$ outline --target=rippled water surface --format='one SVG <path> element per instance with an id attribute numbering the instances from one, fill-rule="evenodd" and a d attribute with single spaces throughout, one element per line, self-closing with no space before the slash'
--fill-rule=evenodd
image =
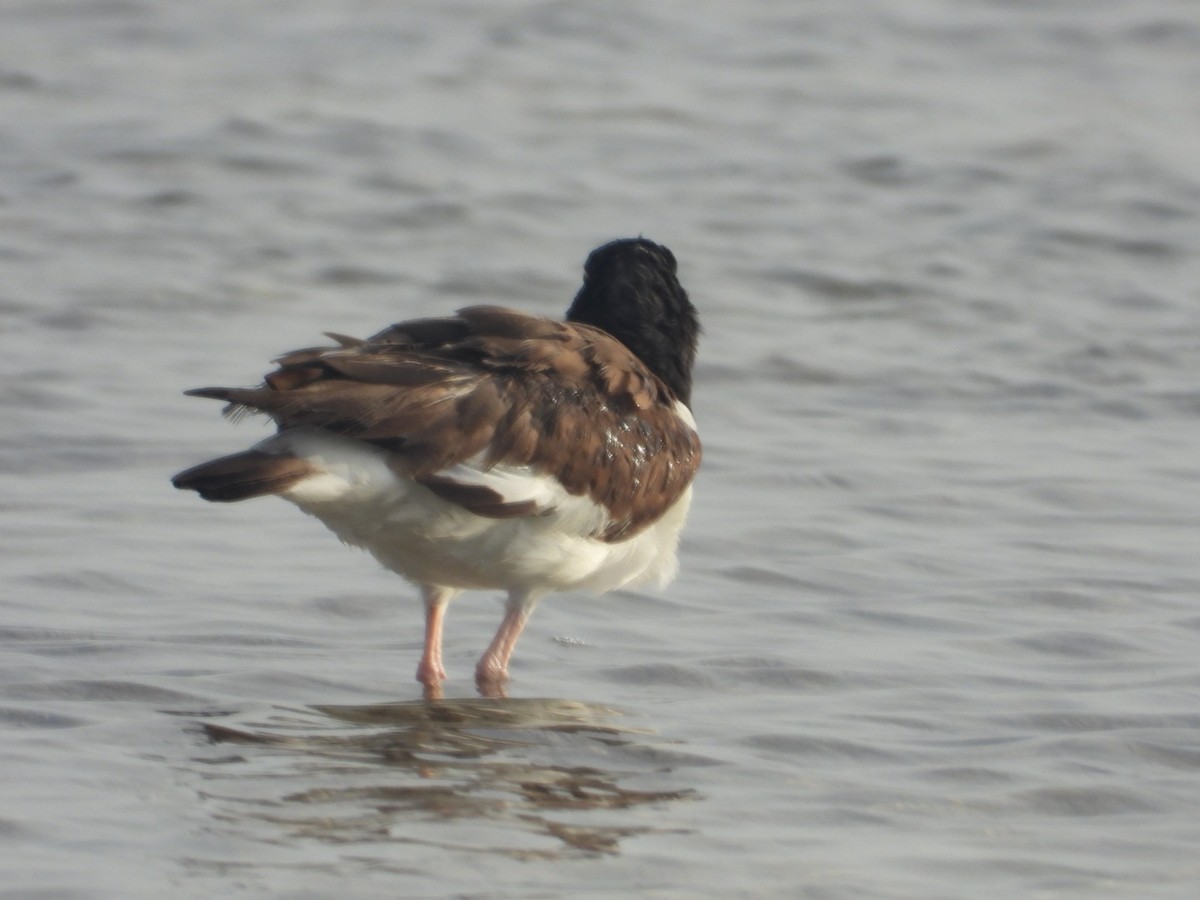
<path id="1" fill-rule="evenodd" d="M 1200 893 L 1200 256 L 1200 18 L 1193 0 L 646 3 L 9 0 L 0 53 L 0 543 L 0 897 L 935 897 L 1193 897 Z M 642 233 L 671 246 L 706 326 L 694 406 L 707 449 L 679 580 L 664 593 L 550 598 L 518 648 L 509 700 L 476 698 L 469 672 L 501 614 L 494 598 L 467 594 L 450 611 L 447 699 L 427 704 L 413 681 L 422 617 L 412 589 L 277 500 L 213 507 L 169 488 L 173 471 L 258 440 L 264 425 L 221 421 L 216 405 L 179 396 L 188 386 L 255 382 L 273 354 L 317 341 L 322 330 L 364 335 L 398 319 L 489 301 L 559 314 L 572 296 L 586 251 L 613 236 Z"/>

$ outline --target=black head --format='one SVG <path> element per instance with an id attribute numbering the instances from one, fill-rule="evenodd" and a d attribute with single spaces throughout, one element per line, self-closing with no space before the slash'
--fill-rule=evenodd
<path id="1" fill-rule="evenodd" d="M 663 381 L 683 403 L 690 404 L 692 374 L 700 328 L 696 310 L 676 277 L 676 259 L 668 248 L 642 238 L 616 240 L 591 251 L 584 268 L 584 282 L 566 315 L 569 320 L 599 327 L 620 341 Z"/>

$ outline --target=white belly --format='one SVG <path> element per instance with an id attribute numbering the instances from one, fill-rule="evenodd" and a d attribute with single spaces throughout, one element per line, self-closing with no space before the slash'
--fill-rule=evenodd
<path id="1" fill-rule="evenodd" d="M 538 515 L 505 519 L 483 518 L 440 498 L 426 488 L 393 472 L 386 464 L 386 452 L 364 443 L 318 431 L 290 431 L 264 442 L 260 450 L 284 450 L 307 459 L 322 470 L 280 495 L 321 520 L 345 542 L 364 548 L 388 568 L 416 583 L 468 589 L 498 589 L 536 593 L 574 589 L 602 592 L 637 583 L 667 584 L 677 571 L 676 549 L 692 494 L 690 488 L 661 520 L 629 539 L 611 544 L 589 536 L 605 512 L 586 498 L 569 497 L 556 486 L 562 500 Z M 549 493 L 543 479 L 527 487 L 540 496 Z M 528 473 L 503 473 L 504 480 L 534 480 Z"/>

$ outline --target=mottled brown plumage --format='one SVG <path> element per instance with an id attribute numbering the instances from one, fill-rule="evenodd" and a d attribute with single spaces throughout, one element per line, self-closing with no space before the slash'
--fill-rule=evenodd
<path id="1" fill-rule="evenodd" d="M 536 513 L 527 506 L 513 510 L 483 488 L 458 489 L 435 473 L 482 454 L 485 467 L 502 462 L 555 476 L 571 494 L 588 496 L 608 510 L 611 522 L 598 537 L 611 541 L 632 535 L 663 514 L 692 480 L 701 460 L 699 436 L 673 411 L 676 400 L 670 389 L 624 346 L 596 327 L 538 317 L 501 307 L 481 306 L 464 309 L 455 317 L 399 323 L 365 341 L 288 353 L 258 389 L 204 388 L 188 393 L 229 401 L 232 410 L 247 409 L 268 413 L 281 428 L 318 427 L 388 449 L 394 469 L 481 516 L 498 517 Z"/>

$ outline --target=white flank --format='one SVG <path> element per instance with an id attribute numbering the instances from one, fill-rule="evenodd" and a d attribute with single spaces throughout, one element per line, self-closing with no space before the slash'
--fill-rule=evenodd
<path id="1" fill-rule="evenodd" d="M 386 450 L 317 429 L 294 429 L 264 441 L 256 448 L 265 452 L 286 453 L 304 458 L 320 471 L 280 495 L 322 521 L 345 542 L 366 549 L 386 567 L 414 582 L 455 588 L 498 589 L 532 595 L 571 589 L 602 592 L 645 581 L 665 586 L 677 571 L 676 549 L 691 498 L 691 487 L 659 521 L 627 540 L 609 544 L 594 537 L 608 522 L 606 510 L 588 498 L 571 495 L 554 479 L 523 466 L 497 466 L 484 470 L 476 458 L 445 469 L 438 476 L 493 489 L 509 503 L 536 502 L 538 514 L 508 519 L 481 518 L 388 468 Z M 679 403 L 676 412 L 693 428 L 695 422 L 686 407 Z"/>

